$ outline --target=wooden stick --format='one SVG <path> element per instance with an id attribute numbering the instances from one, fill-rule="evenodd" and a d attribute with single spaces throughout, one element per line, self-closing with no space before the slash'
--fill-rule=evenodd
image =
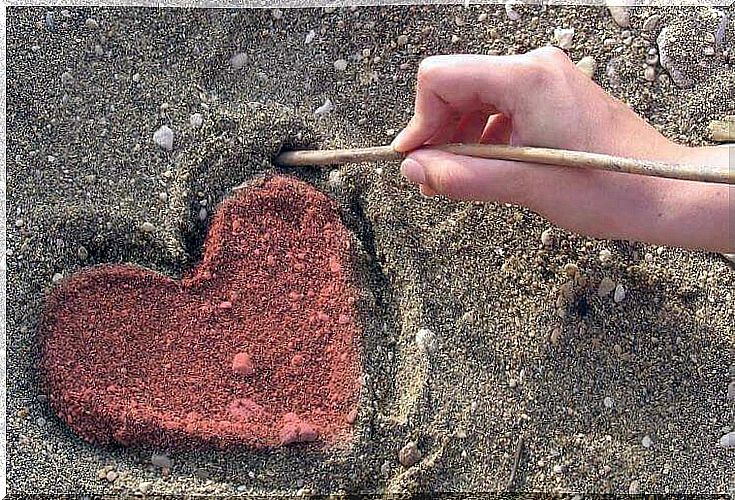
<path id="1" fill-rule="evenodd" d="M 528 162 L 549 165 L 611 171 L 650 176 L 715 183 L 735 184 L 735 168 L 721 167 L 706 165 L 672 164 L 661 162 L 620 157 L 601 154 L 549 148 L 519 147 L 503 145 L 469 144 L 447 144 L 436 146 L 427 146 L 419 149 L 438 150 L 455 154 L 481 158 Z M 391 146 L 374 147 L 354 149 L 318 150 L 303 150 L 282 152 L 275 159 L 275 163 L 282 166 L 306 166 L 400 160 L 406 155 L 393 150 Z"/>

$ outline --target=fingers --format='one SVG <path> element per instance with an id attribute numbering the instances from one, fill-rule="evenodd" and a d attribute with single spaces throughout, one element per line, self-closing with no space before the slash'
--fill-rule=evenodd
<path id="1" fill-rule="evenodd" d="M 551 74 L 561 65 L 559 59 L 566 56 L 557 54 L 558 49 L 538 49 L 529 53 L 517 56 L 456 55 L 430 57 L 421 62 L 417 77 L 417 89 L 414 114 L 407 127 L 394 139 L 392 146 L 398 151 L 406 152 L 417 148 L 438 136 L 452 117 L 480 113 L 488 116 L 502 112 L 511 119 L 521 99 L 529 99 L 531 90 L 537 93 L 544 90 Z"/>
<path id="2" fill-rule="evenodd" d="M 420 150 L 412 153 L 402 162 L 401 173 L 409 180 L 421 186 L 422 193 L 428 195 L 441 194 L 454 199 L 491 201 L 525 204 L 534 198 L 533 191 L 534 184 L 543 181 L 539 179 L 542 167 L 516 162 L 472 158 L 434 150 Z"/>

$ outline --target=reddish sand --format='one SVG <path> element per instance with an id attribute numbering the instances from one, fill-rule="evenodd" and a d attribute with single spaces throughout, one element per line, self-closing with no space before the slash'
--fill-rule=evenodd
<path id="1" fill-rule="evenodd" d="M 168 447 L 265 447 L 316 440 L 332 444 L 349 438 L 359 396 L 358 328 L 355 323 L 355 291 L 347 274 L 350 238 L 331 200 L 306 184 L 286 177 L 277 177 L 240 192 L 219 207 L 206 241 L 203 262 L 180 282 L 146 269 L 128 265 L 100 266 L 81 271 L 60 284 L 49 296 L 41 328 L 42 347 L 41 376 L 54 410 L 78 435 L 93 443 L 145 444 Z"/>

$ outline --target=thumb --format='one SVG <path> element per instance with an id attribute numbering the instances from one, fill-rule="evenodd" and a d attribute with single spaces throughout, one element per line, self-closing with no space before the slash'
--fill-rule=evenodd
<path id="1" fill-rule="evenodd" d="M 401 163 L 401 173 L 410 181 L 422 186 L 422 191 L 426 193 L 435 193 L 459 200 L 494 201 L 509 203 L 526 204 L 534 198 L 532 191 L 533 185 L 544 181 L 538 178 L 544 174 L 543 168 L 533 164 L 499 160 L 492 160 L 463 156 L 435 150 L 421 150 L 410 153 Z"/>

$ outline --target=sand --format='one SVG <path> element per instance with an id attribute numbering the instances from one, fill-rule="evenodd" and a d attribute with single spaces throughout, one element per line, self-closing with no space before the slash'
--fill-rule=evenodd
<path id="1" fill-rule="evenodd" d="M 518 7 L 522 19 L 510 22 L 502 6 L 283 10 L 280 19 L 270 11 L 94 9 L 9 9 L 8 14 L 8 369 L 8 480 L 11 493 L 302 493 L 496 490 L 622 492 L 732 492 L 733 452 L 716 447 L 718 438 L 733 429 L 733 403 L 726 398 L 728 383 L 735 379 L 733 317 L 734 271 L 720 255 L 590 239 L 553 228 L 554 246 L 544 248 L 539 235 L 551 225 L 526 209 L 505 205 L 461 203 L 423 197 L 400 177 L 397 164 L 344 166 L 337 175 L 315 169 L 282 171 L 311 183 L 338 202 L 344 222 L 362 244 L 354 269 L 367 298 L 362 304 L 362 369 L 365 382 L 353 445 L 346 448 L 289 447 L 270 452 L 168 453 L 169 462 L 151 457 L 169 450 L 97 447 L 84 443 L 55 417 L 38 385 L 38 323 L 45 293 L 52 288 L 55 273 L 67 276 L 90 264 L 127 262 L 179 277 L 196 264 L 213 210 L 234 186 L 275 169 L 268 159 L 284 146 L 337 147 L 385 144 L 410 118 L 416 67 L 423 57 L 441 52 L 519 53 L 550 42 L 556 25 L 576 28 L 571 58 L 593 55 L 598 63 L 595 79 L 674 140 L 690 144 L 707 144 L 707 122 L 735 113 L 732 55 L 697 59 L 708 72 L 689 89 L 678 89 L 665 74 L 652 84 L 644 79 L 643 60 L 658 31 L 644 36 L 639 29 L 654 9 L 633 10 L 630 46 L 603 7 Z M 679 27 L 696 18 L 694 9 L 660 9 L 661 26 Z M 626 298 L 599 297 L 596 289 L 605 276 L 624 286 Z M 153 133 L 163 124 L 175 131 L 171 153 L 153 144 Z M 398 452 L 413 440 L 422 458 L 408 469 L 399 463 Z M 428 352 L 415 344 L 421 327 L 434 333 L 438 349 Z M 681 40 L 670 49 L 675 55 L 700 50 L 701 44 Z M 235 71 L 229 60 L 238 53 L 247 53 L 243 68 Z M 312 115 L 328 97 L 335 106 L 331 113 Z M 509 484 L 521 435 L 521 449 L 513 483 Z M 724 40 L 733 54 L 732 20 Z M 202 114 L 201 129 L 189 124 L 193 113 Z M 140 230 L 145 222 L 157 228 L 152 238 Z M 610 249 L 611 262 L 604 266 L 597 254 Z M 349 62 L 343 72 L 334 67 L 339 58 Z"/>

